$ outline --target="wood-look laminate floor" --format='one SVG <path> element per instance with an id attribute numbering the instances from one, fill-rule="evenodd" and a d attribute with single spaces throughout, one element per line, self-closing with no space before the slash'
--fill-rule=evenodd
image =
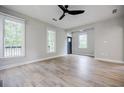
<path id="1" fill-rule="evenodd" d="M 102 62 L 94 60 L 94 58 L 85 56 L 73 55 L 68 55 L 70 56 L 65 56 L 49 60 L 41 62 L 38 62 L 26 65 L 15 67 L 10 69 L 2 70 L 0 72 L 0 79 L 4 80 L 4 86 L 7 87 L 27 87 L 31 86 L 38 87 L 54 87 L 58 86 L 67 87 L 73 87 L 71 86 L 78 87 L 92 87 L 94 86 L 101 87 L 107 86 L 105 87 L 112 86 L 119 86 L 123 87 L 124 85 L 124 65 L 122 64 L 117 64 L 105 62 Z"/>

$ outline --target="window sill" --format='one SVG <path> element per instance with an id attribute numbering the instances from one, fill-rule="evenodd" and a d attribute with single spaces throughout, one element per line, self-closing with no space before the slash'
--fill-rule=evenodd
<path id="1" fill-rule="evenodd" d="M 81 49 L 89 49 L 87 48 L 78 48 Z"/>

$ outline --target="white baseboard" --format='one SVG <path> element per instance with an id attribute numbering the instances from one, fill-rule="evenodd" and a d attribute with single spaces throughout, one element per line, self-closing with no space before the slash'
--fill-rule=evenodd
<path id="1" fill-rule="evenodd" d="M 92 54 L 80 54 L 72 53 L 72 54 L 84 56 L 93 56 L 94 58 L 94 55 Z"/>
<path id="2" fill-rule="evenodd" d="M 94 55 L 90 54 L 86 54 L 83 56 L 90 56 L 94 57 Z"/>
<path id="3" fill-rule="evenodd" d="M 0 67 L 0 70 L 11 68 L 19 66 L 28 64 L 36 62 L 43 61 L 56 58 L 59 57 L 64 56 L 66 55 L 59 55 L 57 56 L 50 57 L 39 59 L 38 59 L 30 61 L 22 62 L 15 64 L 3 66 Z"/>
<path id="4" fill-rule="evenodd" d="M 101 58 L 95 58 L 95 60 L 105 61 L 108 62 L 115 63 L 119 63 L 124 64 L 124 61 L 114 60 Z"/>

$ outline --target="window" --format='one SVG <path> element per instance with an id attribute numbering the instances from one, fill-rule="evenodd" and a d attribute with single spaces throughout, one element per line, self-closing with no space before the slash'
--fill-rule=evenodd
<path id="1" fill-rule="evenodd" d="M 71 42 L 71 38 L 68 38 L 68 42 Z"/>
<path id="2" fill-rule="evenodd" d="M 50 53 L 55 52 L 56 44 L 56 32 L 51 30 L 48 30 L 47 35 L 47 41 L 48 39 L 47 44 L 48 48 L 47 49 L 48 53 Z"/>
<path id="3" fill-rule="evenodd" d="M 87 34 L 85 33 L 81 34 L 79 36 L 79 48 L 87 48 Z"/>
<path id="4" fill-rule="evenodd" d="M 13 17 L 9 17 L 4 15 L 3 17 L 3 21 L 0 22 L 1 23 L 0 25 L 3 26 L 3 34 L 0 34 L 3 38 L 3 40 L 1 42 L 3 41 L 2 45 L 1 43 L 3 49 L 1 50 L 3 50 L 2 53 L 3 53 L 2 56 L 3 57 L 11 57 L 24 56 L 25 54 L 25 24 L 24 20 L 18 19 Z"/>

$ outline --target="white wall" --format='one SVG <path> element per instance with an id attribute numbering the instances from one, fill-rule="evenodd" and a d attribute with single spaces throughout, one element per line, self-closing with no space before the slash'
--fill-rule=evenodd
<path id="1" fill-rule="evenodd" d="M 124 58 L 123 51 L 124 47 L 123 44 L 124 40 L 123 36 L 124 30 L 123 22 L 124 24 L 123 20 L 124 22 L 123 18 L 115 18 L 117 19 L 113 19 L 106 21 L 102 22 L 98 24 L 97 23 L 95 35 L 96 36 L 95 39 L 95 56 L 96 58 L 100 58 L 110 60 L 114 60 L 118 62 L 119 61 L 123 61 L 123 56 Z"/>
<path id="2" fill-rule="evenodd" d="M 2 33 L 3 29 L 2 25 L 0 25 L 0 44 L 2 44 L 3 36 L 2 37 L 3 31 Z M 0 57 L 1 57 L 3 53 L 2 50 L 2 46 L 0 46 Z M 1 17 L 4 17 L 0 15 L 0 24 L 3 24 L 1 23 L 3 18 Z"/>
<path id="3" fill-rule="evenodd" d="M 92 28 L 93 29 L 89 29 L 85 30 L 84 34 L 86 31 L 87 35 L 87 42 L 88 40 L 87 44 L 87 48 L 82 49 L 84 48 L 79 48 L 78 44 L 79 46 L 79 34 L 82 33 L 83 33 L 83 31 L 81 32 L 77 31 L 79 32 L 73 32 L 72 35 L 73 40 L 72 41 L 72 53 L 74 54 L 85 55 L 94 56 L 94 29 Z"/>
<path id="4" fill-rule="evenodd" d="M 8 65 L 17 64 L 23 62 L 24 62 L 40 59 L 50 57 L 62 55 L 66 54 L 66 32 L 62 29 L 59 28 L 46 23 L 45 23 L 33 18 L 20 14 L 13 11 L 10 11 L 1 7 L 0 6 L 0 11 L 12 15 L 24 18 L 26 19 L 26 55 L 25 57 L 15 58 L 0 59 L 0 67 Z M 47 51 L 47 43 L 46 38 L 47 30 L 46 32 L 47 27 L 51 27 L 56 30 L 56 53 L 48 54 Z"/>
<path id="5" fill-rule="evenodd" d="M 114 18 L 99 22 L 92 24 L 81 26 L 71 29 L 66 30 L 69 32 L 73 32 L 78 31 L 82 29 L 90 28 L 94 28 L 95 34 L 95 58 L 103 59 L 106 60 L 110 60 L 114 62 L 123 62 L 124 60 L 124 18 L 123 16 L 121 17 Z M 73 47 L 78 47 L 74 45 Z M 81 53 L 81 50 L 77 50 L 80 51 Z M 74 41 L 74 38 L 73 39 Z"/>

